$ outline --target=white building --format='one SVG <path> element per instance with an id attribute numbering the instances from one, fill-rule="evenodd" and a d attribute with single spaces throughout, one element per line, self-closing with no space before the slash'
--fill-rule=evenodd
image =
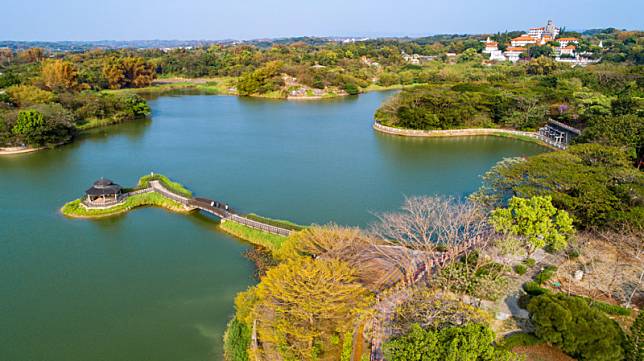
<path id="1" fill-rule="evenodd" d="M 488 37 L 486 41 L 484 41 L 485 49 L 481 52 L 490 54 L 495 51 L 498 51 L 498 43 L 494 41 L 493 41 Z"/>
<path id="2" fill-rule="evenodd" d="M 501 50 L 497 50 L 499 49 L 490 52 L 490 60 L 497 61 L 504 61 L 508 60 Z"/>
<path id="3" fill-rule="evenodd" d="M 526 49 L 522 47 L 508 47 L 504 54 L 506 58 L 512 62 L 517 62 L 520 58 L 520 54 L 521 54 L 526 51 Z"/>
<path id="4" fill-rule="evenodd" d="M 528 35 L 522 35 L 520 36 L 515 38 L 511 40 L 511 43 L 512 47 L 523 47 L 528 45 L 532 45 L 536 44 L 538 40 Z"/>
<path id="5" fill-rule="evenodd" d="M 557 55 L 565 55 L 574 56 L 575 54 L 576 47 L 571 45 L 572 46 L 565 46 L 559 47 L 556 51 Z"/>
<path id="6" fill-rule="evenodd" d="M 566 47 L 571 43 L 578 44 L 578 39 L 576 38 L 572 38 L 560 38 L 556 40 L 560 43 L 561 48 L 562 47 Z"/>
<path id="7" fill-rule="evenodd" d="M 536 27 L 534 28 L 530 28 L 528 34 L 531 37 L 537 39 L 541 39 L 544 33 L 545 29 L 545 27 Z"/>

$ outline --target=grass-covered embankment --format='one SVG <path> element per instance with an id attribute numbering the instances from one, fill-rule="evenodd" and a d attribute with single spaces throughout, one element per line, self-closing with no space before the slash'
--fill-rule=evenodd
<path id="1" fill-rule="evenodd" d="M 185 78 L 176 78 L 158 79 L 150 86 L 138 88 L 132 88 L 113 90 L 103 90 L 107 93 L 131 93 L 145 95 L 159 96 L 183 91 L 188 92 L 194 92 L 209 95 L 236 95 L 230 90 L 237 80 L 233 77 L 219 77 L 217 78 L 197 78 L 193 79 Z"/>
<path id="2" fill-rule="evenodd" d="M 165 188 L 174 193 L 188 198 L 192 198 L 192 192 L 179 183 L 171 180 L 167 177 L 163 175 L 159 174 L 149 174 L 141 177 L 137 184 L 136 189 L 141 189 L 149 187 L 149 182 L 155 180 L 160 182 Z"/>
<path id="3" fill-rule="evenodd" d="M 149 192 L 129 196 L 121 203 L 109 208 L 101 209 L 86 208 L 81 203 L 81 199 L 77 199 L 66 204 L 61 208 L 61 212 L 66 216 L 82 218 L 87 218 L 104 217 L 118 214 L 126 212 L 134 208 L 145 206 L 158 206 L 176 212 L 184 213 L 190 210 L 183 205 L 156 192 Z M 166 176 L 159 174 L 152 174 L 141 177 L 138 181 L 136 187 L 132 189 L 124 189 L 124 192 L 144 189 L 150 187 L 149 182 L 153 180 L 157 180 L 167 189 L 172 192 L 185 197 L 192 197 L 192 192 L 179 183 L 171 180 Z"/>
<path id="4" fill-rule="evenodd" d="M 79 198 L 66 204 L 61 209 L 61 213 L 69 217 L 84 218 L 95 218 L 115 215 L 123 213 L 135 208 L 145 206 L 155 206 L 164 208 L 174 212 L 186 213 L 190 210 L 179 203 L 155 192 L 150 192 L 127 197 L 123 203 L 104 209 L 89 209 L 83 206 Z"/>
<path id="5" fill-rule="evenodd" d="M 297 231 L 305 229 L 306 227 L 287 220 L 273 219 L 265 217 L 252 213 L 246 215 L 246 218 L 274 226 L 290 230 Z"/>
<path id="6" fill-rule="evenodd" d="M 282 236 L 266 232 L 252 228 L 230 220 L 221 223 L 220 228 L 228 233 L 229 233 L 254 245 L 266 248 L 274 254 L 281 246 L 287 237 Z"/>

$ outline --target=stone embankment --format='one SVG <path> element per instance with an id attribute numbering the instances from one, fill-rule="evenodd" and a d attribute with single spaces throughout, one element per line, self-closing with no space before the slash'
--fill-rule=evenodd
<path id="1" fill-rule="evenodd" d="M 396 128 L 383 125 L 378 122 L 374 122 L 373 128 L 378 131 L 381 132 L 394 135 L 414 137 L 451 137 L 474 136 L 482 136 L 486 135 L 491 136 L 503 136 L 512 137 L 525 140 L 528 138 L 536 142 L 540 142 L 540 136 L 535 132 L 529 132 L 506 129 L 486 128 L 455 129 L 445 130 L 419 130 Z"/>

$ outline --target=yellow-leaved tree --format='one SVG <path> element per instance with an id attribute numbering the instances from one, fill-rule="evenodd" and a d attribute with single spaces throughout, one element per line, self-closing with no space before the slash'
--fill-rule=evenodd
<path id="1" fill-rule="evenodd" d="M 53 91 L 68 90 L 72 90 L 78 88 L 77 77 L 77 72 L 73 63 L 66 61 L 57 59 L 44 62 L 42 66 L 41 75 L 44 84 L 48 89 Z"/>
<path id="2" fill-rule="evenodd" d="M 336 348 L 334 340 L 345 333 L 352 330 L 357 318 L 372 302 L 372 294 L 358 282 L 356 271 L 345 262 L 332 259 L 314 259 L 307 257 L 297 257 L 272 268 L 262 279 L 254 293 L 255 302 L 252 317 L 256 323 L 256 330 L 258 338 L 262 344 L 262 350 L 257 351 L 270 358 L 270 353 L 278 353 L 282 359 L 312 360 L 325 353 Z"/>

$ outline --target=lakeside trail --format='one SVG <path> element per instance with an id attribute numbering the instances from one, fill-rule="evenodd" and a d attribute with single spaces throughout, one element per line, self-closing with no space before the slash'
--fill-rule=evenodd
<path id="1" fill-rule="evenodd" d="M 375 121 L 373 125 L 373 129 L 379 132 L 394 135 L 408 137 L 423 137 L 427 138 L 450 137 L 485 136 L 495 136 L 511 138 L 534 143 L 553 149 L 559 149 L 543 141 L 540 137 L 538 133 L 514 130 L 510 129 L 484 128 L 451 129 L 443 130 L 420 130 L 389 127 Z"/>
<path id="2" fill-rule="evenodd" d="M 461 244 L 447 251 L 435 255 L 427 261 L 422 261 L 417 265 L 409 282 L 404 280 L 386 291 L 392 290 L 393 292 L 381 298 L 378 294 L 376 304 L 372 307 L 373 315 L 371 322 L 371 361 L 384 361 L 383 344 L 392 335 L 392 331 L 388 326 L 393 318 L 397 307 L 411 297 L 414 293 L 414 289 L 422 280 L 428 280 L 430 276 L 438 272 L 443 268 L 469 251 L 480 245 L 480 239 L 476 239 Z"/>

